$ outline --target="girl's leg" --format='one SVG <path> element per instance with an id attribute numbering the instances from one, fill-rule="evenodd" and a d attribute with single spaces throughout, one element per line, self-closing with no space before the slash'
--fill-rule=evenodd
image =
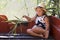
<path id="1" fill-rule="evenodd" d="M 37 28 L 33 28 L 33 31 L 37 33 L 42 33 L 43 37 L 44 38 L 48 38 L 49 34 L 49 30 L 46 31 L 46 30 L 40 27 L 35 27 Z"/>
<path id="2" fill-rule="evenodd" d="M 44 34 L 44 38 L 48 38 L 49 34 L 49 31 L 45 31 Z"/>
<path id="3" fill-rule="evenodd" d="M 34 30 L 30 29 L 27 29 L 27 33 L 29 33 L 29 34 L 34 36 L 43 37 L 43 36 L 44 35 L 38 34 L 32 31 Z"/>

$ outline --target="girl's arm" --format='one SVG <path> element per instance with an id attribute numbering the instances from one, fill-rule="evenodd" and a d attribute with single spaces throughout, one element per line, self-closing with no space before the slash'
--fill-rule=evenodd
<path id="1" fill-rule="evenodd" d="M 28 22 L 34 21 L 36 17 L 31 18 L 27 16 L 23 15 L 25 16 L 22 16 L 28 20 Z"/>
<path id="2" fill-rule="evenodd" d="M 49 30 L 49 21 L 48 17 L 45 17 L 46 29 L 44 30 Z"/>

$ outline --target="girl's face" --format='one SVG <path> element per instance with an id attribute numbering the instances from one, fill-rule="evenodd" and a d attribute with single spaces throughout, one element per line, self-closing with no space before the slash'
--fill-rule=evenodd
<path id="1" fill-rule="evenodd" d="M 42 16 L 43 14 L 43 9 L 42 8 L 38 8 L 37 7 L 36 12 L 38 16 Z"/>

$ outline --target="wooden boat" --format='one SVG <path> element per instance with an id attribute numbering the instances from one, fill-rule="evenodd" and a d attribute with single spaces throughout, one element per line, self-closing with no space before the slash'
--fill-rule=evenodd
<path id="1" fill-rule="evenodd" d="M 50 35 L 52 35 L 52 37 L 56 40 L 60 40 L 60 19 L 53 16 L 49 16 L 50 24 Z M 8 19 L 5 15 L 0 15 L 0 34 L 6 34 L 10 32 L 15 26 L 16 25 L 10 22 L 5 22 L 9 20 Z M 33 24 L 34 26 L 34 21 L 32 22 L 26 22 L 18 23 L 16 28 L 15 31 L 18 35 L 19 34 L 23 33 L 27 34 L 26 30 L 29 28 L 32 28 Z"/>

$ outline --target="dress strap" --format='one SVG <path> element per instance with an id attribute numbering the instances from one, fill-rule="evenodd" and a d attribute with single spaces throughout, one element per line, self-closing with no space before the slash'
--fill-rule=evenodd
<path id="1" fill-rule="evenodd" d="M 46 16 L 46 15 L 44 15 L 43 18 L 44 21 Z"/>

